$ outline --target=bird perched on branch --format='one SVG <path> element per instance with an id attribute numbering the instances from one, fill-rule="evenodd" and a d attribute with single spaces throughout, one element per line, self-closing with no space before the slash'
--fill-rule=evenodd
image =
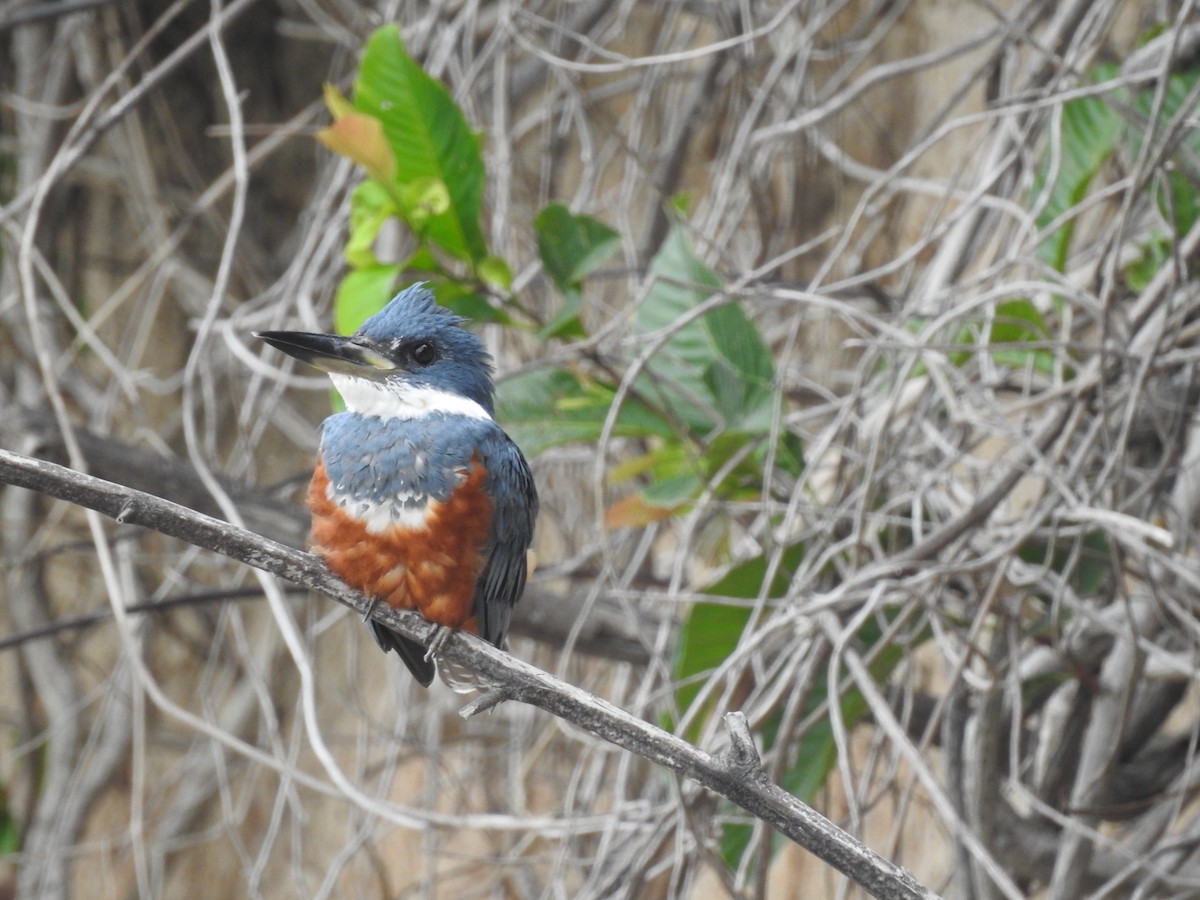
<path id="1" fill-rule="evenodd" d="M 329 416 L 323 423 L 317 460 L 307 499 L 313 516 L 312 547 L 343 582 L 398 609 L 414 609 L 439 626 L 471 630 L 498 647 L 503 645 L 512 609 L 523 591 L 538 502 L 534 481 L 522 452 L 494 420 L 492 364 L 479 338 L 463 327 L 465 320 L 437 305 L 427 286 L 418 283 L 402 291 L 352 336 L 280 331 L 256 332 L 257 337 L 279 350 L 328 373 L 345 402 L 346 411 Z M 372 620 L 369 624 L 382 650 L 395 650 L 418 681 L 428 687 L 435 672 L 432 652 L 448 632 L 442 630 L 430 650 Z"/>

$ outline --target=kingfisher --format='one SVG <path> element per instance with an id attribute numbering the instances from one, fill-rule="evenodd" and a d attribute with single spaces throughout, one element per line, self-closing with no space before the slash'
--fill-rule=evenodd
<path id="1" fill-rule="evenodd" d="M 399 609 L 414 610 L 441 627 L 430 650 L 372 619 L 369 625 L 382 650 L 395 650 L 419 683 L 428 688 L 435 673 L 434 650 L 451 629 L 463 628 L 502 648 L 514 606 L 522 594 L 538 505 L 537 489 L 525 457 L 494 419 L 493 365 L 480 339 L 465 327 L 467 320 L 438 305 L 426 283 L 406 287 L 351 336 L 289 331 L 255 332 L 265 343 L 328 374 L 346 407 L 324 420 L 307 501 L 312 514 L 311 547 L 341 580 L 371 598 Z"/>

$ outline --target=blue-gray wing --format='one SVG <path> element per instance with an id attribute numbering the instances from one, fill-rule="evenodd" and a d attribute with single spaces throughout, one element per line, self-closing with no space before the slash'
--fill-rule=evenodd
<path id="1" fill-rule="evenodd" d="M 480 446 L 481 461 L 487 473 L 486 487 L 492 499 L 493 509 L 492 539 L 485 548 L 485 566 L 477 582 L 475 612 L 480 636 L 499 647 L 506 636 L 513 608 L 523 592 L 527 574 L 527 551 L 531 543 L 538 509 L 538 496 L 530 469 L 520 450 L 505 433 L 497 428 Z"/>

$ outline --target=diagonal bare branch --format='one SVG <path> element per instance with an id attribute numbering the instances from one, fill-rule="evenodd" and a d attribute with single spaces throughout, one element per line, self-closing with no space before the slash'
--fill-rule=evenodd
<path id="1" fill-rule="evenodd" d="M 449 662 L 472 669 L 488 687 L 486 697 L 463 710 L 472 715 L 507 699 L 532 705 L 716 792 L 763 820 L 855 881 L 874 896 L 887 900 L 936 897 L 901 867 L 896 866 L 767 779 L 757 758 L 748 762 L 749 749 L 741 719 L 729 723 L 734 751 L 713 755 L 609 703 L 467 634 L 455 633 L 441 651 Z M 0 481 L 45 494 L 104 514 L 121 523 L 143 526 L 253 566 L 323 594 L 410 637 L 428 644 L 436 628 L 415 613 L 397 611 L 378 605 L 342 584 L 316 557 L 165 500 L 53 464 L 0 449 Z"/>

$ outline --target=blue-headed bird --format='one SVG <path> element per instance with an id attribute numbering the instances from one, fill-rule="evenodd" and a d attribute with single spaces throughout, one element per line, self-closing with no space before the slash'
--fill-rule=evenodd
<path id="1" fill-rule="evenodd" d="M 514 605 L 522 594 L 538 505 L 536 487 L 524 455 L 495 421 L 491 358 L 478 337 L 464 327 L 465 320 L 435 303 L 432 292 L 422 283 L 404 289 L 351 336 L 281 331 L 255 333 L 266 343 L 329 374 L 347 409 L 325 418 L 307 501 L 312 513 L 312 548 L 338 577 L 367 596 L 397 608 L 415 610 L 439 626 L 470 630 L 499 648 L 503 645 Z M 418 643 L 372 620 L 369 624 L 382 650 L 395 650 L 418 681 L 428 687 L 436 670 L 431 655 Z"/>

